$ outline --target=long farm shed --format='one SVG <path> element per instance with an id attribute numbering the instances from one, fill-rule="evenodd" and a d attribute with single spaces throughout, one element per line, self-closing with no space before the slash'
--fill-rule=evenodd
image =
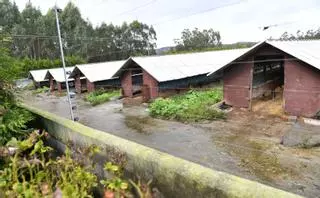
<path id="1" fill-rule="evenodd" d="M 186 90 L 192 87 L 198 87 L 209 86 L 211 83 L 221 79 L 221 74 L 217 73 L 214 75 L 208 77 L 207 74 L 213 70 L 219 70 L 224 65 L 247 50 L 244 49 L 238 49 L 234 50 L 227 50 L 185 54 L 160 56 L 136 57 L 129 58 L 123 65 L 114 75 L 120 78 L 123 95 L 130 98 L 136 95 L 142 95 L 144 101 L 145 101 L 170 94 L 178 93 L 182 90 Z"/>
<path id="2" fill-rule="evenodd" d="M 126 62 L 123 60 L 121 61 L 112 61 L 108 62 L 96 63 L 77 65 L 76 66 L 72 72 L 71 71 L 70 78 L 75 78 L 75 82 L 76 92 L 79 93 L 85 91 L 85 90 L 89 92 L 93 91 L 98 88 L 105 88 L 103 89 L 110 88 L 120 88 L 120 81 L 118 77 L 113 77 L 114 73 Z"/>
<path id="3" fill-rule="evenodd" d="M 51 92 L 55 91 L 53 90 L 57 90 L 60 92 L 64 89 L 66 88 L 66 82 L 64 74 L 64 69 L 62 68 L 52 68 L 54 69 L 49 69 L 45 77 L 47 79 L 49 79 L 50 89 Z M 73 83 L 74 79 L 70 78 L 69 77 L 69 76 L 72 70 L 73 72 L 74 67 L 67 67 L 65 68 L 66 72 L 66 76 L 68 80 L 69 86 L 73 86 Z"/>

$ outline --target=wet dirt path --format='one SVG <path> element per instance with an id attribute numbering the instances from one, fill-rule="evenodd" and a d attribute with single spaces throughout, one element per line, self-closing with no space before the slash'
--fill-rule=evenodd
<path id="1" fill-rule="evenodd" d="M 149 117 L 145 107 L 141 106 L 137 107 L 123 108 L 121 101 L 113 101 L 94 107 L 92 107 L 82 100 L 78 100 L 78 114 L 80 118 L 80 123 L 159 150 L 203 165 L 213 169 L 226 172 L 243 177 L 255 180 L 266 184 L 310 197 L 317 197 L 320 193 L 320 169 L 319 171 L 320 154 L 318 150 L 313 151 L 303 151 L 292 149 L 287 149 L 279 145 L 280 137 L 292 126 L 278 119 L 261 117 L 262 116 L 248 116 L 247 113 L 241 112 L 238 114 L 233 113 L 228 116 L 228 121 L 218 121 L 196 124 L 187 124 L 171 121 L 160 120 Z M 69 118 L 67 103 L 65 98 L 48 97 L 43 98 L 39 97 L 33 97 L 25 100 L 25 102 L 64 117 Z M 284 156 L 292 156 L 289 158 Z"/>

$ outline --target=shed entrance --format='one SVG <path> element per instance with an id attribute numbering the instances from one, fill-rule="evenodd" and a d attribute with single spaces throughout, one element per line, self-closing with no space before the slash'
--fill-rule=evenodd
<path id="1" fill-rule="evenodd" d="M 261 56 L 254 56 L 254 64 L 252 74 L 252 87 L 250 95 L 251 97 L 251 109 L 254 111 L 261 110 L 282 109 L 283 94 L 284 76 L 284 56 L 280 55 L 265 55 Z"/>
<path id="2" fill-rule="evenodd" d="M 139 67 L 137 67 L 132 69 L 132 82 L 133 96 L 140 96 L 142 91 L 143 79 L 143 72 L 141 68 Z"/>

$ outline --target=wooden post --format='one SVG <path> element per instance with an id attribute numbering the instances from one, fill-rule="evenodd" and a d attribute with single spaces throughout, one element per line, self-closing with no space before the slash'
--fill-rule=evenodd
<path id="1" fill-rule="evenodd" d="M 252 103 L 253 87 L 253 79 L 254 63 L 254 57 L 253 59 L 252 63 L 253 62 L 251 66 L 250 73 L 250 79 L 249 92 L 250 90 L 249 95 L 249 111 L 252 111 Z"/>

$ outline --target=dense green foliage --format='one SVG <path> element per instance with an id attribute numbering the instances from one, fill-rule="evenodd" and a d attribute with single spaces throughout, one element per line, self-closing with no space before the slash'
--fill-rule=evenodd
<path id="1" fill-rule="evenodd" d="M 92 105 L 94 106 L 100 104 L 101 104 L 108 101 L 113 97 L 121 96 L 120 95 L 120 91 L 118 90 L 109 91 L 101 90 L 97 90 L 95 91 L 90 93 L 86 96 L 86 100 Z"/>
<path id="2" fill-rule="evenodd" d="M 16 107 L 12 107 L 8 109 L 7 109 L 0 122 L 0 145 L 4 145 L 14 137 L 17 139 L 21 139 L 25 137 L 31 132 L 27 130 L 27 128 L 26 124 L 32 120 L 34 119 L 33 115 L 29 112 L 23 109 Z"/>
<path id="3" fill-rule="evenodd" d="M 153 116 L 158 117 L 166 119 L 173 119 L 181 121 L 191 121 L 210 120 L 215 119 L 224 118 L 224 113 L 220 112 L 210 106 L 222 100 L 222 90 L 217 88 L 218 89 L 214 89 L 206 91 L 196 91 L 192 90 L 183 95 L 165 99 L 161 98 L 157 99 L 149 105 L 150 113 Z"/>
<path id="4" fill-rule="evenodd" d="M 13 157 L 1 158 L 5 163 L 3 169 L 0 173 L 0 197 L 24 197 L 28 198 L 37 197 L 53 197 L 53 193 L 57 194 L 61 193 L 61 197 L 88 197 L 92 197 L 92 188 L 97 185 L 97 177 L 91 173 L 93 169 L 92 165 L 85 164 L 85 159 L 82 161 L 77 161 L 72 159 L 70 150 L 66 148 L 65 155 L 54 159 L 48 158 L 48 153 L 54 149 L 44 145 L 44 135 L 40 135 L 36 132 L 32 132 L 28 138 L 22 141 L 12 141 L 9 145 L 17 148 Z M 87 158 L 92 159 L 92 155 L 90 152 Z M 5 156 L 3 152 L 1 156 Z"/>
<path id="5" fill-rule="evenodd" d="M 78 56 L 90 62 L 97 62 L 102 61 L 123 59 L 127 58 L 131 55 L 141 55 L 154 54 L 156 35 L 154 28 L 138 21 L 134 21 L 130 23 L 124 23 L 120 26 L 104 23 L 94 28 L 88 20 L 84 20 L 79 10 L 73 3 L 69 2 L 60 14 L 61 31 L 65 53 L 68 56 Z M 34 59 L 44 59 L 48 58 L 51 60 L 57 59 L 60 55 L 56 28 L 55 14 L 53 10 L 49 9 L 45 15 L 42 14 L 39 8 L 34 7 L 29 1 L 20 13 L 16 5 L 9 0 L 3 0 L 0 4 L 0 25 L 4 32 L 8 32 L 11 36 L 13 41 L 10 52 L 16 57 L 22 58 L 27 57 Z"/>
<path id="6" fill-rule="evenodd" d="M 67 147 L 64 155 L 54 158 L 52 157 L 53 149 L 45 145 L 45 141 L 49 134 L 45 132 L 39 134 L 36 130 L 25 139 L 20 141 L 14 139 L 7 144 L 15 150 L 9 151 L 8 147 L 0 147 L 0 158 L 2 171 L 0 171 L 0 197 L 23 197 L 27 198 L 40 197 L 65 197 L 74 198 L 72 197 L 86 198 L 93 197 L 93 190 L 97 187 L 98 181 L 98 177 L 93 174 L 95 167 L 94 158 L 101 151 L 99 147 L 93 145 L 87 148 L 73 147 L 72 151 Z M 136 183 L 132 179 L 127 180 L 123 178 L 124 168 L 110 162 L 106 162 L 104 168 L 107 177 L 99 181 L 104 186 L 105 196 L 129 198 L 135 197 L 134 194 L 138 197 L 149 198 L 153 197 L 150 185 L 151 181 L 144 183 L 139 179 Z"/>
<path id="7" fill-rule="evenodd" d="M 8 44 L 6 36 L 0 35 L 0 41 L 2 41 L 2 45 L 0 47 L 0 145 L 4 145 L 7 142 L 13 137 L 20 139 L 28 135 L 28 131 L 26 131 L 26 124 L 34 118 L 29 112 L 19 108 L 15 106 L 16 102 L 14 96 L 12 92 L 10 83 L 13 79 L 17 77 L 16 75 L 18 64 L 9 54 L 6 45 Z"/>

